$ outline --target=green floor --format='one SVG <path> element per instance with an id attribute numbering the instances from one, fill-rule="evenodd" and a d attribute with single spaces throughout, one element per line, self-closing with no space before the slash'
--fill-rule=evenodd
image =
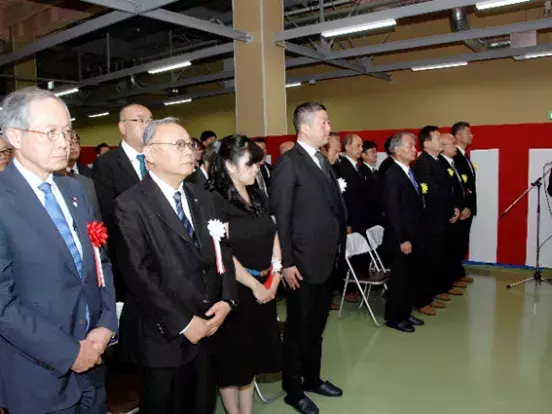
<path id="1" fill-rule="evenodd" d="M 412 334 L 405 334 L 386 328 L 376 328 L 365 311 L 358 311 L 348 303 L 346 310 L 351 315 L 339 320 L 336 312 L 332 312 L 324 337 L 323 376 L 344 389 L 344 397 L 332 399 L 309 394 L 323 413 L 434 414 L 486 413 L 537 414 L 552 413 L 552 286 L 544 285 L 537 289 L 533 283 L 506 290 L 506 284 L 532 274 L 517 270 L 490 270 L 486 268 L 471 268 L 471 274 L 476 278 L 463 297 L 454 298 L 447 308 L 434 317 L 425 317 L 427 324 Z M 281 399 L 267 405 L 256 398 L 254 410 L 256 414 L 294 413 Z M 261 384 L 262 392 L 270 396 L 279 391 L 280 382 Z M 382 316 L 381 299 L 377 296 L 373 300 L 376 315 Z M 217 413 L 225 412 L 219 404 Z"/>

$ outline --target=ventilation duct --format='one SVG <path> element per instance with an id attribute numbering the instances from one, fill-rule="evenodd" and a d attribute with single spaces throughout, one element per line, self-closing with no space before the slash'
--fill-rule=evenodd
<path id="1" fill-rule="evenodd" d="M 510 44 L 509 37 L 503 38 L 485 39 L 474 39 L 463 41 L 466 45 L 475 52 L 481 52 L 485 50 L 509 47 Z M 456 8 L 452 10 L 451 19 L 451 29 L 455 32 L 471 30 L 471 27 L 469 23 L 466 8 Z"/>

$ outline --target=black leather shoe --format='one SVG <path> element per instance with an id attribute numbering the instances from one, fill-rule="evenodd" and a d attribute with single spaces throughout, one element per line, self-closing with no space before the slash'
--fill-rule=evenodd
<path id="1" fill-rule="evenodd" d="M 306 388 L 305 386 L 305 391 L 308 391 L 313 392 L 320 395 L 331 397 L 338 397 L 343 395 L 343 391 L 339 388 L 334 385 L 330 382 L 326 381 L 319 386 L 320 387 L 314 388 Z"/>
<path id="2" fill-rule="evenodd" d="M 306 396 L 294 403 L 286 396 L 284 399 L 285 402 L 299 412 L 303 414 L 318 414 L 319 410 L 315 403 L 311 399 Z"/>
<path id="3" fill-rule="evenodd" d="M 406 321 L 402 321 L 398 323 L 389 321 L 385 324 L 389 327 L 406 333 L 411 333 L 415 332 L 415 329 L 410 322 Z"/>
<path id="4" fill-rule="evenodd" d="M 426 323 L 422 320 L 412 315 L 410 315 L 407 321 L 412 325 L 415 326 L 421 326 L 425 324 Z"/>

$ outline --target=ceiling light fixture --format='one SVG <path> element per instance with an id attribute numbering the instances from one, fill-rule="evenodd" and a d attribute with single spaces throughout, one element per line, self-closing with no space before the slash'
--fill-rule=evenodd
<path id="1" fill-rule="evenodd" d="M 432 70 L 450 68 L 463 66 L 467 66 L 469 62 L 456 62 L 452 63 L 447 63 L 431 65 L 412 67 L 411 70 L 414 71 L 419 71 Z"/>
<path id="2" fill-rule="evenodd" d="M 548 57 L 552 56 L 552 51 L 547 51 L 549 52 L 545 52 L 527 53 L 529 54 L 514 57 L 515 60 L 521 60 L 532 59 L 537 58 Z"/>
<path id="3" fill-rule="evenodd" d="M 187 99 L 175 101 L 172 101 L 164 102 L 164 105 L 167 106 L 173 105 L 187 103 L 189 103 L 193 100 L 190 98 Z"/>
<path id="4" fill-rule="evenodd" d="M 88 116 L 89 118 L 93 118 L 105 116 L 109 115 L 109 112 L 102 112 L 104 113 L 100 113 L 89 115 Z"/>
<path id="5" fill-rule="evenodd" d="M 189 61 L 185 61 L 187 62 L 183 62 L 158 68 L 153 69 L 148 71 L 149 74 L 156 74 L 172 70 L 191 66 L 191 62 Z"/>
<path id="6" fill-rule="evenodd" d="M 293 82 L 295 83 L 290 83 L 285 85 L 286 88 L 290 88 L 299 87 L 302 85 L 301 82 Z"/>
<path id="7" fill-rule="evenodd" d="M 73 122 L 77 119 L 75 118 L 71 118 L 70 121 Z"/>
<path id="8" fill-rule="evenodd" d="M 53 93 L 58 97 L 61 97 L 67 95 L 73 94 L 78 92 L 79 90 L 79 88 L 73 88 L 69 89 L 56 92 Z"/>
<path id="9" fill-rule="evenodd" d="M 476 8 L 479 10 L 486 10 L 500 7 L 513 5 L 523 3 L 530 1 L 531 0 L 494 0 L 490 1 L 486 1 L 478 3 L 476 3 Z"/>
<path id="10" fill-rule="evenodd" d="M 337 36 L 364 31 L 374 30 L 376 29 L 394 26 L 397 24 L 395 19 L 388 19 L 359 25 L 346 27 L 325 31 L 320 34 L 324 37 L 332 37 Z"/>

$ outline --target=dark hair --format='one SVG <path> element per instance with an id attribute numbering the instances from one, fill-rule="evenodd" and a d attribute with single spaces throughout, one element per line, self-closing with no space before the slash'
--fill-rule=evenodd
<path id="1" fill-rule="evenodd" d="M 296 132 L 298 133 L 302 124 L 309 123 L 313 114 L 319 111 L 325 111 L 326 109 L 322 104 L 314 102 L 308 102 L 300 104 L 294 111 L 293 116 L 293 122 Z"/>
<path id="2" fill-rule="evenodd" d="M 394 136 L 389 136 L 384 143 L 384 151 L 390 156 L 394 154 L 392 153 L 390 148 L 391 140 L 393 137 Z"/>
<path id="3" fill-rule="evenodd" d="M 431 141 L 431 133 L 439 130 L 440 129 L 436 126 L 430 125 L 427 126 L 423 127 L 419 134 L 418 138 L 419 140 L 421 150 L 425 149 L 424 148 L 424 143 L 428 141 Z"/>
<path id="4" fill-rule="evenodd" d="M 237 207 L 258 217 L 268 210 L 264 198 L 250 186 L 246 187 L 251 200 L 251 206 L 247 205 L 237 190 L 231 178 L 228 170 L 226 166 L 226 161 L 237 165 L 240 159 L 249 152 L 250 158 L 247 164 L 249 166 L 259 163 L 263 160 L 264 154 L 261 148 L 246 136 L 235 134 L 223 138 L 220 142 L 220 146 L 213 158 L 210 167 L 210 176 L 206 188 L 211 191 L 215 190 L 224 198 Z"/>
<path id="5" fill-rule="evenodd" d="M 217 138 L 217 136 L 214 132 L 210 130 L 206 130 L 201 133 L 200 138 L 201 142 L 203 142 L 208 139 L 212 137 Z"/>
<path id="6" fill-rule="evenodd" d="M 194 137 L 192 137 L 191 140 L 196 142 L 196 146 L 197 150 L 202 151 L 206 150 L 204 145 L 201 141 Z"/>
<path id="7" fill-rule="evenodd" d="M 108 148 L 110 149 L 109 145 L 105 143 L 102 143 L 96 146 L 96 155 L 100 153 L 103 148 Z"/>
<path id="8" fill-rule="evenodd" d="M 369 150 L 375 148 L 377 151 L 377 144 L 373 141 L 364 141 L 362 146 L 363 150 L 361 151 L 365 152 Z"/>
<path id="9" fill-rule="evenodd" d="M 451 133 L 454 136 L 458 135 L 456 134 L 460 132 L 461 132 L 465 129 L 470 127 L 470 123 L 469 123 L 465 121 L 461 121 L 457 122 L 452 126 Z"/>
<path id="10" fill-rule="evenodd" d="M 342 148 L 345 149 L 345 147 L 352 144 L 355 136 L 358 136 L 355 134 L 347 134 L 343 139 L 342 144 Z"/>
<path id="11" fill-rule="evenodd" d="M 263 137 L 255 137 L 257 138 L 252 138 L 251 140 L 256 143 L 264 143 L 266 146 L 266 139 Z"/>

